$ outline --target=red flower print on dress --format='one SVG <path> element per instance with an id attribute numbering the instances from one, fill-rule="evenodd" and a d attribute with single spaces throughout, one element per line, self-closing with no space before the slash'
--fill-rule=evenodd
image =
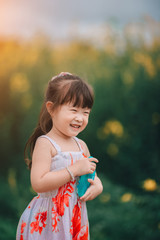
<path id="1" fill-rule="evenodd" d="M 20 240 L 24 240 L 23 237 L 23 236 L 24 229 L 26 225 L 25 221 L 24 223 L 22 219 L 21 230 Z"/>
<path id="2" fill-rule="evenodd" d="M 73 239 L 75 239 L 73 238 L 77 235 L 76 234 L 80 232 L 81 226 L 81 204 L 79 200 L 76 205 L 74 207 L 73 212 L 73 216 L 71 221 L 72 223 L 70 231 L 71 235 L 72 233 Z"/>
<path id="3" fill-rule="evenodd" d="M 47 218 L 47 211 L 44 212 L 41 212 L 37 213 L 35 217 L 36 221 L 31 223 L 30 225 L 32 229 L 31 230 L 31 234 L 35 233 L 34 232 L 34 231 L 37 232 L 39 231 L 40 235 L 43 229 L 44 227 L 45 229 L 46 224 L 45 222 Z"/>
<path id="4" fill-rule="evenodd" d="M 72 235 L 72 239 L 75 240 L 88 240 L 88 225 L 85 226 L 85 225 L 81 227 L 81 203 L 82 202 L 78 201 L 73 210 L 73 216 L 71 221 L 72 223 L 70 230 L 70 232 Z"/>
<path id="5" fill-rule="evenodd" d="M 88 229 L 88 223 L 86 226 L 85 224 L 82 228 L 81 226 L 81 230 L 77 236 L 78 237 L 73 238 L 73 240 L 88 240 L 88 232 L 89 234 Z"/>
<path id="6" fill-rule="evenodd" d="M 65 207 L 69 207 L 69 197 L 71 197 L 71 193 L 75 190 L 74 189 L 73 185 L 75 184 L 76 180 L 72 181 L 71 181 L 63 186 L 59 188 L 58 193 L 56 196 L 57 197 L 52 198 L 53 205 L 52 212 L 52 227 L 53 227 L 52 231 L 59 231 L 57 225 L 58 221 L 60 221 L 60 218 L 58 217 L 62 217 L 64 215 Z"/>
<path id="7" fill-rule="evenodd" d="M 59 220 L 60 222 L 59 216 L 55 209 L 54 208 L 53 206 L 52 211 L 52 227 L 54 228 L 51 230 L 56 232 L 60 230 L 58 228 L 57 225 Z"/>

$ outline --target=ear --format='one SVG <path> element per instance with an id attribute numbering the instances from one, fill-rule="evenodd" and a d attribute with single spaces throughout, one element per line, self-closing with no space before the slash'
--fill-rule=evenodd
<path id="1" fill-rule="evenodd" d="M 51 115 L 53 112 L 53 104 L 54 106 L 53 102 L 49 101 L 47 101 L 46 104 L 46 108 L 49 114 Z"/>

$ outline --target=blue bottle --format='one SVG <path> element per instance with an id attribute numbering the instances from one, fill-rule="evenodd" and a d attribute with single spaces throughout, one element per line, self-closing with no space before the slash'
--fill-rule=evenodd
<path id="1" fill-rule="evenodd" d="M 94 181 L 96 171 L 92 172 L 94 173 L 90 173 L 85 175 L 80 176 L 77 186 L 77 192 L 79 197 L 82 197 L 83 196 L 90 185 L 90 182 L 89 184 L 88 179 L 93 179 Z M 91 155 L 89 158 L 93 158 Z"/>

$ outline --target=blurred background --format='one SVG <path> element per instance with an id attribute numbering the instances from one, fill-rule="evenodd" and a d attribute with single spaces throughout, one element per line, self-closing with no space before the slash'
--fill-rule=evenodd
<path id="1" fill-rule="evenodd" d="M 10 0 L 4 1 L 0 0 L 0 143 L 0 240 L 15 240 L 16 229 L 19 218 L 28 204 L 35 195 L 30 185 L 30 174 L 24 162 L 23 151 L 26 142 L 36 125 L 46 86 L 51 77 L 63 71 L 67 71 L 79 75 L 93 85 L 95 92 L 95 102 L 88 127 L 79 137 L 86 141 L 92 155 L 99 159 L 97 171 L 104 185 L 104 191 L 99 197 L 87 203 L 89 216 L 91 240 L 118 240 L 122 239 L 135 240 L 160 240 L 160 0 L 136 0 L 132 1 L 122 0 L 101 0 L 97 1 L 93 0 L 82 1 L 66 0 L 34 0 L 30 1 L 18 0 Z"/>

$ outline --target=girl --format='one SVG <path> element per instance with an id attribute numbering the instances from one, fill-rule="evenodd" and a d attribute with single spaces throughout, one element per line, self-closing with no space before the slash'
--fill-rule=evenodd
<path id="1" fill-rule="evenodd" d="M 16 240 L 89 240 L 88 220 L 86 206 L 86 201 L 93 199 L 102 192 L 102 184 L 99 178 L 96 176 L 94 181 L 91 179 L 88 180 L 91 184 L 84 195 L 80 199 L 77 194 L 77 180 L 79 176 L 94 172 L 96 168 L 97 159 L 93 158 L 87 158 L 91 155 L 85 143 L 76 137 L 80 132 L 84 130 L 88 123 L 89 114 L 93 104 L 93 92 L 91 86 L 86 83 L 77 76 L 67 73 L 62 73 L 50 80 L 46 94 L 45 101 L 42 107 L 37 128 L 29 139 L 26 145 L 25 152 L 30 149 L 32 160 L 29 165 L 31 169 L 31 183 L 34 190 L 38 194 L 30 203 L 22 215 L 18 224 Z"/>

